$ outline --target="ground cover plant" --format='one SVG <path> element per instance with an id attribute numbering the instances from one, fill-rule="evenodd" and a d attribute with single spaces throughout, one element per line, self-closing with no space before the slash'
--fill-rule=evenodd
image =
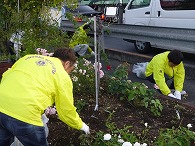
<path id="1" fill-rule="evenodd" d="M 95 106 L 95 101 L 94 64 L 84 58 L 80 58 L 75 69 L 71 75 L 74 86 L 74 90 L 75 104 L 81 117 L 90 127 L 91 131 L 91 135 L 86 135 L 81 131 L 76 130 L 69 127 L 60 121 L 56 115 L 49 115 L 49 124 L 48 122 L 49 132 L 48 141 L 50 146 L 121 146 L 128 146 L 132 145 L 137 146 L 141 145 L 144 146 L 191 146 L 195 145 L 194 141 L 195 137 L 194 131 L 195 119 L 194 109 L 192 108 L 186 107 L 180 104 L 175 100 L 170 100 L 167 98 L 160 98 L 153 89 L 149 89 L 146 85 L 142 83 L 132 82 L 128 79 L 128 75 L 130 64 L 126 63 L 119 64 L 116 69 L 112 68 L 108 70 L 104 70 L 104 76 L 100 79 L 99 98 L 99 104 L 97 112 L 94 110 Z"/>

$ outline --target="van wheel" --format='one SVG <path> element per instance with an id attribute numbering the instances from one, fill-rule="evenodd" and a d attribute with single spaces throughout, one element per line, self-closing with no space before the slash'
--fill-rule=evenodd
<path id="1" fill-rule="evenodd" d="M 149 42 L 137 41 L 134 42 L 135 49 L 136 47 L 137 52 L 144 54 L 146 54 L 151 50 L 151 46 Z"/>

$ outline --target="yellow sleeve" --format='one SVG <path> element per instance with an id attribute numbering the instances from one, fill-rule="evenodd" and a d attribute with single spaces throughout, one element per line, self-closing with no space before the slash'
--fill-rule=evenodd
<path id="1" fill-rule="evenodd" d="M 177 67 L 175 71 L 174 69 L 174 82 L 175 90 L 177 90 L 181 92 L 183 89 L 184 80 L 185 76 L 185 71 L 183 63 L 181 62 Z"/>
<path id="2" fill-rule="evenodd" d="M 61 84 L 58 88 L 58 96 L 57 96 L 55 101 L 56 107 L 57 112 L 60 119 L 61 120 L 69 126 L 76 129 L 80 130 L 82 126 L 83 122 L 76 111 L 76 107 L 74 105 L 73 96 L 73 92 L 72 94 L 73 87 L 72 82 L 69 76 L 67 74 L 66 77 L 63 79 L 61 79 Z"/>
<path id="3" fill-rule="evenodd" d="M 153 73 L 154 79 L 156 83 L 160 89 L 160 91 L 163 93 L 161 94 L 167 95 L 171 92 L 169 88 L 166 83 L 164 75 L 164 64 L 160 63 L 157 63 L 153 62 L 154 64 Z"/>

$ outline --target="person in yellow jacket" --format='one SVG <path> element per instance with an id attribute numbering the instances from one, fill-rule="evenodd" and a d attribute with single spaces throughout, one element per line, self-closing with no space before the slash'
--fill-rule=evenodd
<path id="1" fill-rule="evenodd" d="M 75 52 L 71 49 L 56 49 L 54 52 L 53 57 L 46 56 L 34 54 L 35 55 L 27 55 L 21 58 L 8 70 L 4 73 L 1 81 L 0 88 L 0 146 L 8 146 L 11 138 L 16 136 L 21 143 L 26 146 L 48 146 L 45 132 L 43 124 L 41 117 L 45 109 L 51 105 L 55 104 L 58 115 L 61 120 L 69 126 L 79 130 L 83 130 L 87 134 L 89 134 L 89 128 L 82 120 L 79 116 L 74 105 L 73 96 L 72 92 L 73 88 L 72 82 L 69 73 L 73 70 L 76 59 Z"/>
<path id="2" fill-rule="evenodd" d="M 79 56 L 84 56 L 87 51 L 89 51 L 87 52 L 92 54 L 90 55 L 94 55 L 94 51 L 90 48 L 89 43 L 89 37 L 87 35 L 86 30 L 90 28 L 90 22 L 89 24 L 88 22 L 84 24 L 77 29 L 73 35 L 70 41 L 69 46 L 70 48 L 74 49 L 75 53 Z"/>
<path id="3" fill-rule="evenodd" d="M 160 90 L 162 94 L 167 95 L 174 98 L 181 100 L 181 93 L 183 89 L 184 80 L 185 76 L 185 71 L 183 63 L 183 54 L 178 50 L 173 50 L 170 52 L 171 51 L 167 51 L 163 53 L 161 53 L 153 57 L 146 67 L 146 69 L 145 74 L 147 79 L 152 83 L 154 83 L 154 88 L 158 89 Z M 172 79 L 172 83 L 168 87 L 167 81 L 169 80 Z M 174 89 L 175 91 L 173 94 L 170 89 Z"/>

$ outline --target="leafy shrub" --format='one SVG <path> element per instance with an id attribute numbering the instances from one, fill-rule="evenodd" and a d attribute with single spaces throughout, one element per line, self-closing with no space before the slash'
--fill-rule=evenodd
<path id="1" fill-rule="evenodd" d="M 86 59 L 82 57 L 79 57 L 75 65 L 75 67 L 73 71 L 72 71 L 70 75 L 71 77 L 73 82 L 73 86 L 74 90 L 73 89 L 74 94 L 85 95 L 91 94 L 95 94 L 95 73 L 94 68 L 91 62 Z"/>
<path id="2" fill-rule="evenodd" d="M 156 145 L 161 146 L 190 146 L 191 142 L 195 140 L 195 135 L 191 130 L 190 132 L 189 128 L 181 127 L 177 128 L 173 127 L 172 129 L 161 130 L 160 133 L 160 134 L 156 142 L 155 143 Z"/>
<path id="3" fill-rule="evenodd" d="M 163 107 L 158 99 L 154 99 L 155 91 L 152 89 L 148 89 L 148 87 L 143 83 L 135 82 L 131 82 L 131 80 L 127 80 L 128 78 L 129 63 L 125 63 L 118 66 L 113 74 L 109 82 L 108 88 L 109 86 L 109 92 L 112 94 L 116 94 L 119 96 L 120 100 L 128 100 L 126 101 L 131 102 L 135 105 L 138 106 L 142 106 L 146 108 L 149 108 L 152 113 L 156 116 L 160 116 L 160 114 L 162 111 Z"/>

